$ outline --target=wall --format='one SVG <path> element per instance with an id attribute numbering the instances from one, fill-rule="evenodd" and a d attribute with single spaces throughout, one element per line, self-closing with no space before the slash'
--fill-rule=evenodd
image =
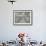
<path id="1" fill-rule="evenodd" d="M 10 39 L 15 40 L 15 38 L 16 38 L 18 33 L 21 32 L 25 32 L 31 35 L 30 37 L 34 40 L 41 41 L 39 40 L 44 40 L 42 41 L 46 40 L 46 0 L 17 0 L 14 4 L 13 6 L 10 2 L 9 2 L 6 0 L 0 0 L 0 40 L 12 40 Z M 13 10 L 23 10 L 21 9 L 26 10 L 26 9 L 29 10 L 33 10 L 33 25 L 31 26 L 14 26 L 13 23 Z"/>

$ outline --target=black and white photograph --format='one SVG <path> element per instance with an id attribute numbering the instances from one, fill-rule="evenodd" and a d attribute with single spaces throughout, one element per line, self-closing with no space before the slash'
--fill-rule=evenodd
<path id="1" fill-rule="evenodd" d="M 16 24 L 25 25 L 23 24 L 27 25 L 25 24 L 29 25 L 27 24 L 32 24 L 32 10 L 14 10 L 13 13 L 13 23 Z"/>
<path id="2" fill-rule="evenodd" d="M 0 0 L 0 46 L 46 46 L 46 0 Z"/>

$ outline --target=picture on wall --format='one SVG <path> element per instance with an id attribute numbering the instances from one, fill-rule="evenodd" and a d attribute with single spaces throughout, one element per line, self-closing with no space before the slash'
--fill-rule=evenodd
<path id="1" fill-rule="evenodd" d="M 13 10 L 13 24 L 16 25 L 32 25 L 32 10 Z"/>

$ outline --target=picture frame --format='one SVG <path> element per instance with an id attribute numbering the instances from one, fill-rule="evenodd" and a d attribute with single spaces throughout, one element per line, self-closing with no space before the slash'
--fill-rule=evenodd
<path id="1" fill-rule="evenodd" d="M 33 23 L 33 11 L 31 10 L 13 10 L 13 25 L 32 25 Z"/>

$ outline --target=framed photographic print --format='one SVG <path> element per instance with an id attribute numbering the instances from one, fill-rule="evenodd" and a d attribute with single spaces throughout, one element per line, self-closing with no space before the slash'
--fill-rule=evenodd
<path id="1" fill-rule="evenodd" d="M 13 10 L 13 24 L 16 25 L 32 25 L 32 10 Z"/>

